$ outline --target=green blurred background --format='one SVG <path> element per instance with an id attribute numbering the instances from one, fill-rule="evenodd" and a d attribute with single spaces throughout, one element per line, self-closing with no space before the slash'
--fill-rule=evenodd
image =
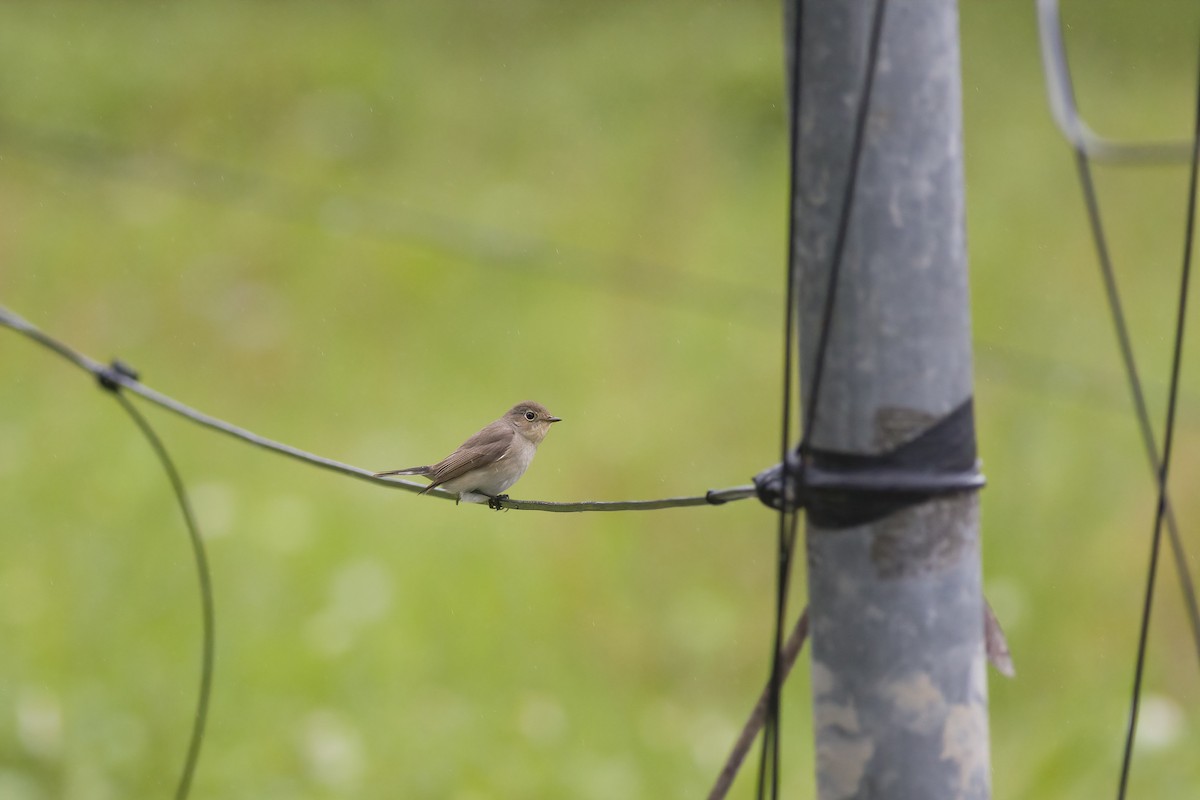
<path id="1" fill-rule="evenodd" d="M 96 358 L 123 357 L 154 387 L 252 430 L 371 470 L 435 460 L 517 400 L 535 398 L 563 417 L 513 496 L 553 500 L 647 498 L 739 484 L 777 459 L 786 166 L 777 3 L 464 3 L 11 3 L 0 6 L 0 302 Z M 217 674 L 195 798 L 697 798 L 706 792 L 767 671 L 775 518 L 757 503 L 623 515 L 502 514 L 387 491 L 277 458 L 147 409 L 184 472 L 210 550 L 217 607 Z M 1092 798 L 1115 790 L 1154 499 L 1113 344 L 1069 153 L 1046 112 L 1032 4 L 971 0 L 962 6 L 968 196 L 981 448 L 990 485 L 983 497 L 987 591 L 1010 636 L 1019 678 L 991 681 L 994 796 Z M 0 796 L 18 799 L 164 797 L 174 792 L 195 701 L 200 627 L 191 552 L 164 474 L 121 410 L 76 370 L 11 333 L 0 334 Z M 1065 8 L 1082 109 L 1099 131 L 1118 136 L 1186 137 L 1190 130 L 1199 7 L 1183 0 L 1143 4 L 1098 0 Z M 1097 175 L 1154 409 L 1162 409 L 1182 229 L 1185 169 L 1103 169 Z M 1180 797 L 1200 787 L 1200 682 L 1171 565 L 1165 563 L 1152 635 L 1146 702 L 1131 797 Z M 807 667 L 799 667 L 786 693 L 785 796 L 813 796 Z M 1187 378 L 1174 474 L 1180 518 L 1195 551 L 1200 434 L 1195 369 Z M 733 796 L 751 797 L 754 769 L 745 770 Z"/>

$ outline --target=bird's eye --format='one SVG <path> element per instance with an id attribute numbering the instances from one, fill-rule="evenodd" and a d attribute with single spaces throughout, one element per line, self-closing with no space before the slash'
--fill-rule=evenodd
<path id="1" fill-rule="evenodd" d="M 532 410 L 527 410 L 524 415 L 528 421 L 535 421 L 536 415 Z"/>

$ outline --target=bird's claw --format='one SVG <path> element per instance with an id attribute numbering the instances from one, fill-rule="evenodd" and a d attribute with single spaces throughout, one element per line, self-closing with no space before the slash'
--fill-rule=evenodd
<path id="1" fill-rule="evenodd" d="M 510 498 L 508 494 L 499 494 L 489 498 L 488 503 L 488 507 L 494 510 L 508 510 L 503 507 L 502 503 Z"/>

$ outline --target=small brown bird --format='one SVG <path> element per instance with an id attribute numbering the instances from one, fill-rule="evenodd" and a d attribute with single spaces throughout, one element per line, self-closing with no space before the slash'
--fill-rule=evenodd
<path id="1" fill-rule="evenodd" d="M 421 475 L 432 481 L 421 493 L 437 488 L 459 495 L 459 502 L 487 502 L 494 508 L 498 508 L 498 501 L 508 497 L 503 493 L 520 478 L 529 466 L 540 443 L 546 435 L 551 424 L 561 420 L 539 403 L 528 401 L 515 405 L 502 417 L 472 436 L 450 455 L 436 464 L 376 473 L 376 477 L 399 475 Z"/>

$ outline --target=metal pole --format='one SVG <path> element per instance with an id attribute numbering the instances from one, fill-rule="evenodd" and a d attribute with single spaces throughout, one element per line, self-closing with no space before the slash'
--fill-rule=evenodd
<path id="1" fill-rule="evenodd" d="M 874 3 L 867 0 L 802 0 L 799 166 L 796 242 L 800 271 L 801 372 L 804 402 L 818 405 L 807 443 L 818 450 L 876 457 L 925 432 L 972 397 L 972 374 L 964 218 L 958 21 L 955 0 L 887 0 L 877 64 L 819 395 L 809 396 L 835 240 L 850 163 L 856 112 L 862 93 Z M 866 524 L 828 526 L 810 512 L 806 536 L 818 790 L 821 800 L 864 798 L 931 800 L 990 797 L 986 687 L 977 494 L 967 491 L 934 496 Z"/>

